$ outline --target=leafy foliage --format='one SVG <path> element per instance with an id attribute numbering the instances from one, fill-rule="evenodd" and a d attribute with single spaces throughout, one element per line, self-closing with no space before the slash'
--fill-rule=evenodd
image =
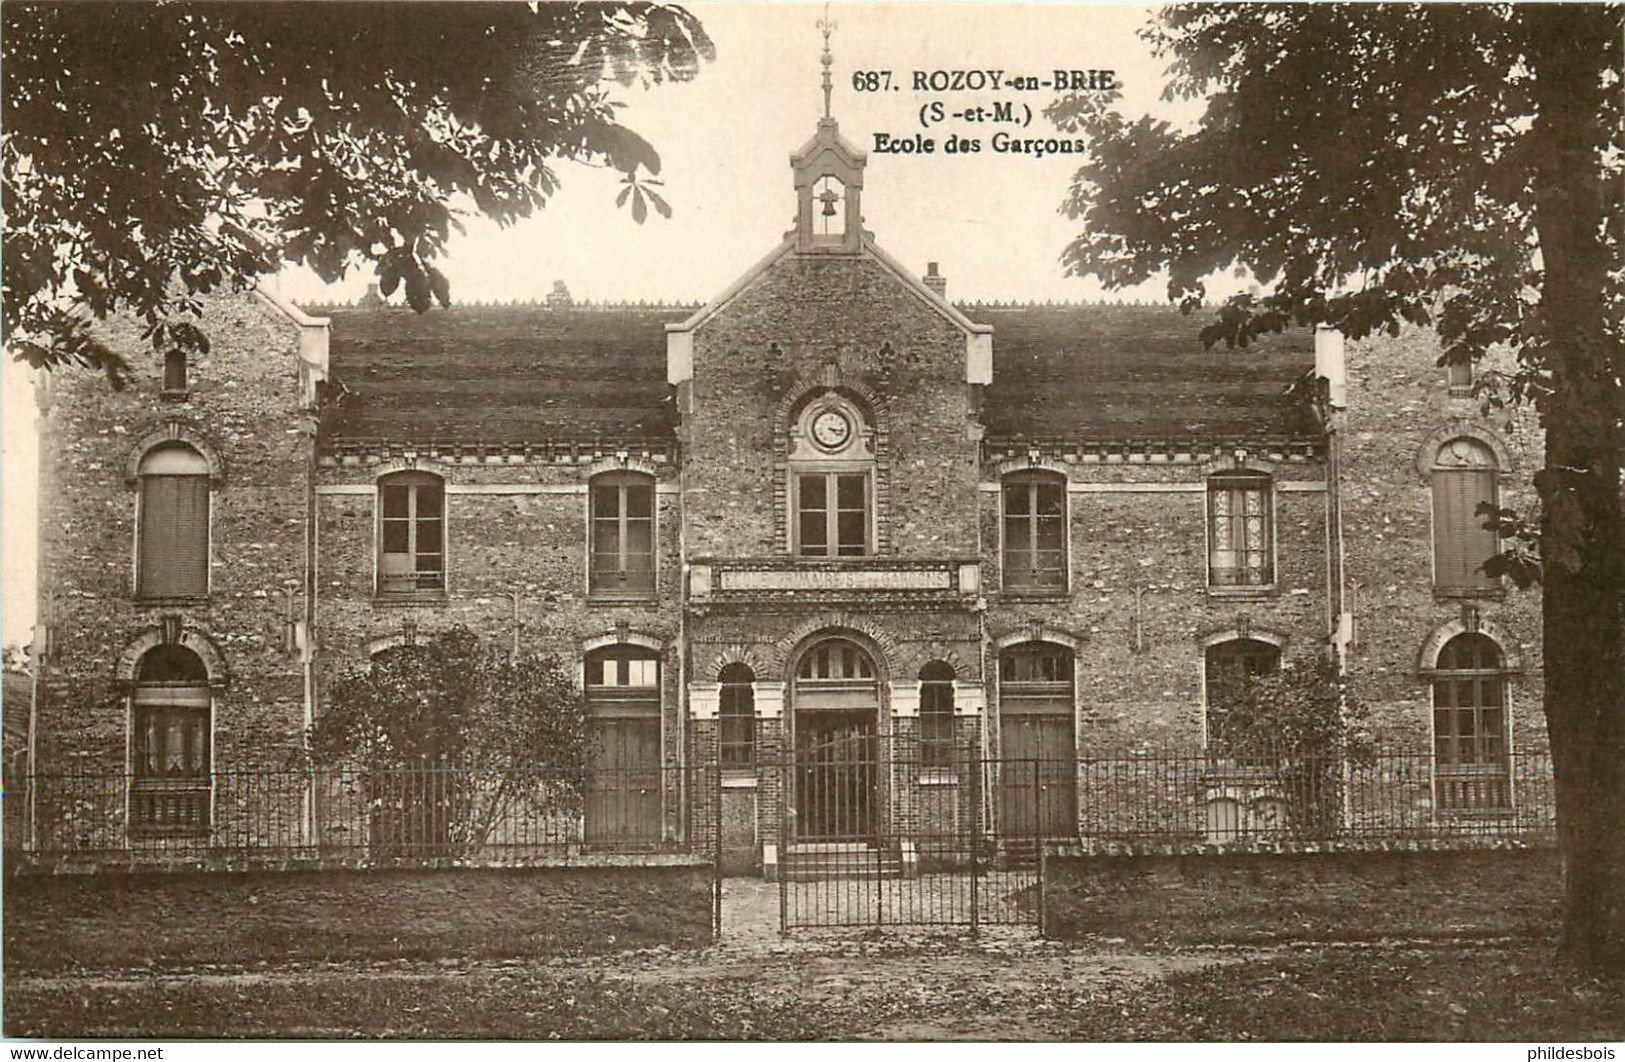
<path id="1" fill-rule="evenodd" d="M 1367 710 L 1331 662 L 1320 658 L 1264 674 L 1253 674 L 1238 670 L 1211 675 L 1208 686 L 1210 742 L 1222 749 L 1308 757 L 1369 757 L 1373 747 L 1367 724 Z"/>
<path id="2" fill-rule="evenodd" d="M 1119 287 L 1167 274 L 1168 296 L 1190 312 L 1203 301 L 1206 278 L 1222 270 L 1248 269 L 1262 289 L 1226 301 L 1202 341 L 1237 348 L 1290 322 L 1331 324 L 1355 340 L 1413 325 L 1431 327 L 1441 342 L 1440 364 L 1478 361 L 1492 348 L 1512 351 L 1512 371 L 1480 374 L 1479 398 L 1490 407 L 1527 402 L 1544 431 L 1545 465 L 1534 477 L 1540 512 L 1487 514 L 1505 546 L 1492 571 L 1542 583 L 1544 703 L 1555 763 L 1566 898 L 1565 948 L 1584 961 L 1625 970 L 1625 856 L 1625 638 L 1625 232 L 1625 5 L 1490 4 L 1184 4 L 1161 9 L 1144 36 L 1169 64 L 1167 96 L 1206 100 L 1201 118 L 1190 129 L 1121 114 L 1112 98 L 1072 95 L 1049 108 L 1051 119 L 1088 139 L 1088 160 L 1075 174 L 1063 209 L 1084 227 L 1062 256 L 1068 270 Z"/>
<path id="3" fill-rule="evenodd" d="M 1336 834 L 1341 819 L 1345 764 L 1365 764 L 1373 761 L 1375 749 L 1367 724 L 1367 713 L 1333 663 L 1321 659 L 1257 675 L 1238 670 L 1212 675 L 1208 688 L 1210 751 L 1222 758 L 1248 767 L 1268 769 L 1276 788 L 1290 804 L 1290 828 L 1304 836 L 1319 838 Z"/>
<path id="4" fill-rule="evenodd" d="M 522 806 L 534 814 L 571 814 L 580 807 L 587 738 L 584 701 L 567 668 L 551 655 L 510 655 L 482 644 L 468 628 L 454 627 L 417 644 L 396 647 L 379 654 L 368 667 L 347 670 L 331 686 L 324 711 L 311 729 L 308 744 L 314 762 L 326 767 L 360 766 L 374 805 L 373 842 L 396 837 L 420 853 L 455 854 L 476 851 L 511 807 Z"/>
<path id="5" fill-rule="evenodd" d="M 1062 256 L 1069 273 L 1097 276 L 1110 286 L 1135 285 L 1166 271 L 1169 298 L 1191 311 L 1204 301 L 1207 276 L 1242 265 L 1265 285 L 1264 292 L 1231 296 L 1200 334 L 1204 344 L 1239 348 L 1292 322 L 1332 324 L 1355 340 L 1410 324 L 1432 326 L 1443 341 L 1438 363 L 1474 362 L 1499 343 L 1517 350 L 1518 371 L 1482 374 L 1481 396 L 1491 407 L 1528 399 L 1543 408 L 1563 376 L 1556 375 L 1547 285 L 1552 240 L 1543 249 L 1537 222 L 1538 171 L 1552 153 L 1540 121 L 1535 66 L 1552 28 L 1511 5 L 1175 5 L 1142 34 L 1171 65 L 1165 97 L 1208 99 L 1200 124 L 1189 132 L 1150 118 L 1126 119 L 1110 97 L 1076 95 L 1061 99 L 1047 112 L 1061 127 L 1087 135 L 1091 159 L 1074 177 L 1062 209 L 1085 226 Z M 1607 255 L 1608 365 L 1563 384 L 1591 391 L 1594 427 L 1618 435 L 1625 406 L 1621 393 L 1618 325 L 1625 302 L 1625 139 L 1619 88 L 1621 8 L 1584 5 L 1566 24 L 1602 71 L 1586 154 L 1596 195 L 1606 195 L 1606 225 L 1595 233 Z M 1539 570 L 1509 559 L 1529 579 Z"/>
<path id="6" fill-rule="evenodd" d="M 617 121 L 612 87 L 690 79 L 715 50 L 696 19 L 681 8 L 645 3 L 569 4 L 468 3 L 396 4 L 92 3 L 7 3 L 3 10 L 3 62 L 4 329 L 16 357 L 40 367 L 74 363 L 103 368 L 117 380 L 123 364 L 89 332 L 88 322 L 124 310 L 142 317 L 154 350 L 207 351 L 207 338 L 192 322 L 199 295 L 219 289 L 241 290 L 285 262 L 304 264 L 330 282 L 358 264 L 372 263 L 386 295 L 400 289 L 416 311 L 450 302 L 449 284 L 436 264 L 467 203 L 503 225 L 530 216 L 560 187 L 553 159 L 592 161 L 624 171 L 634 216 L 641 224 L 650 201 L 665 216 L 670 207 L 647 187 L 661 163 L 651 144 Z"/>

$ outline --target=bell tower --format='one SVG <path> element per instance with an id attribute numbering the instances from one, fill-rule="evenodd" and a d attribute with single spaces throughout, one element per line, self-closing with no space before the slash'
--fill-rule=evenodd
<path id="1" fill-rule="evenodd" d="M 806 253 L 854 254 L 861 250 L 863 237 L 861 205 L 863 174 L 867 156 L 843 138 L 831 113 L 832 88 L 830 38 L 834 25 L 827 16 L 818 23 L 824 38 L 822 84 L 824 111 L 813 137 L 790 157 L 797 196 L 796 250 Z"/>

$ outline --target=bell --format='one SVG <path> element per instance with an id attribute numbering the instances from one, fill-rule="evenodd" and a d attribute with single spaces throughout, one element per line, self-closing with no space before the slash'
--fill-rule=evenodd
<path id="1" fill-rule="evenodd" d="M 822 213 L 824 217 L 833 217 L 837 214 L 834 197 L 826 197 L 824 200 L 824 205 Z"/>

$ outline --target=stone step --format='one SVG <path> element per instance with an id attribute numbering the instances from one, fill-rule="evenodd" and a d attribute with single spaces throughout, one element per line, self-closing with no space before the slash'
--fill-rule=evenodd
<path id="1" fill-rule="evenodd" d="M 789 881 L 809 881 L 833 879 L 877 879 L 903 877 L 903 865 L 899 854 L 862 844 L 815 843 L 794 845 L 787 849 L 781 871 Z"/>

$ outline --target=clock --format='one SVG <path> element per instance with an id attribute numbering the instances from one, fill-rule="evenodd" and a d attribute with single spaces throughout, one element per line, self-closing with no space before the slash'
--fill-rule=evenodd
<path id="1" fill-rule="evenodd" d="M 852 430 L 851 422 L 844 414 L 832 409 L 819 413 L 812 422 L 811 431 L 814 441 L 821 447 L 828 450 L 835 450 L 844 446 L 849 440 Z"/>

